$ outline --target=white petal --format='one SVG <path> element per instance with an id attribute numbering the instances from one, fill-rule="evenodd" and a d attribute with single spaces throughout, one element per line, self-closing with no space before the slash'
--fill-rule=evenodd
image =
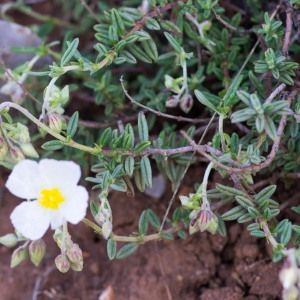
<path id="1" fill-rule="evenodd" d="M 40 238 L 44 235 L 47 230 L 49 226 L 49 213 L 39 205 L 38 205 L 37 201 L 32 201 L 30 202 L 23 202 L 15 208 L 10 217 L 13 225 L 19 231 L 27 238 L 32 240 L 36 240 Z"/>
<path id="2" fill-rule="evenodd" d="M 32 160 L 27 160 L 27 159 L 18 163 L 14 168 L 7 181 L 6 186 L 12 194 L 24 199 L 32 199 L 37 198 L 40 190 L 41 185 L 38 168 L 38 163 Z"/>
<path id="3" fill-rule="evenodd" d="M 39 171 L 41 179 L 44 183 L 44 187 L 49 187 L 47 188 L 55 187 L 59 187 L 72 185 L 76 185 L 80 179 L 81 173 L 80 166 L 75 163 L 71 161 L 60 161 L 52 159 L 42 159 L 39 164 Z"/>
<path id="4" fill-rule="evenodd" d="M 89 196 L 87 191 L 84 187 L 80 186 L 75 186 L 74 188 L 65 195 L 66 199 L 66 202 L 62 204 L 60 209 L 63 211 L 64 216 L 68 222 L 73 223 L 71 224 L 76 224 L 82 220 L 85 217 L 88 204 L 88 200 Z"/>

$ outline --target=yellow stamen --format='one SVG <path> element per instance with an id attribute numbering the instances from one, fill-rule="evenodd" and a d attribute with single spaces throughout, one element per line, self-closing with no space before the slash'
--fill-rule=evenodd
<path id="1" fill-rule="evenodd" d="M 61 194 L 58 188 L 54 188 L 50 189 L 42 189 L 40 192 L 40 197 L 37 199 L 38 203 L 46 208 L 54 209 L 58 209 L 61 203 L 65 201 L 65 199 Z"/>

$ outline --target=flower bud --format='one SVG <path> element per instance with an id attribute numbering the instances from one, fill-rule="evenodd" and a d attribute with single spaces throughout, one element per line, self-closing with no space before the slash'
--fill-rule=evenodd
<path id="1" fill-rule="evenodd" d="M 19 105 L 23 103 L 25 96 L 25 94 L 21 87 L 16 83 L 11 80 L 2 86 L 1 90 L 1 93 L 5 94 L 11 97 L 12 102 L 19 104 Z"/>
<path id="2" fill-rule="evenodd" d="M 50 129 L 58 133 L 60 133 L 63 128 L 64 123 L 63 125 L 64 119 L 63 120 L 62 116 L 55 112 L 52 113 L 47 115 L 47 118 L 46 118 L 49 125 Z"/>
<path id="3" fill-rule="evenodd" d="M 30 141 L 30 136 L 28 128 L 24 125 L 18 122 L 17 125 L 16 130 L 15 128 L 14 133 L 12 137 L 13 140 L 20 144 L 27 143 L 31 142 Z"/>
<path id="4" fill-rule="evenodd" d="M 26 144 L 21 144 L 20 147 L 24 154 L 27 156 L 35 158 L 38 158 L 39 156 L 38 154 L 31 143 L 24 143 Z"/>
<path id="5" fill-rule="evenodd" d="M 177 107 L 179 103 L 180 99 L 179 99 L 178 95 L 173 95 L 169 97 L 168 97 L 166 101 L 166 107 Z"/>
<path id="6" fill-rule="evenodd" d="M 11 161 L 15 163 L 20 162 L 20 161 L 25 159 L 25 157 L 23 153 L 19 148 L 15 147 L 11 147 L 10 150 L 9 157 Z"/>
<path id="7" fill-rule="evenodd" d="M 191 95 L 190 94 L 186 94 L 182 96 L 180 100 L 180 108 L 186 113 L 188 113 L 191 109 L 193 105 L 193 99 Z"/>
<path id="8" fill-rule="evenodd" d="M 213 234 L 215 234 L 218 228 L 218 219 L 216 215 L 214 214 L 212 214 L 212 217 L 208 224 L 207 228 L 205 229 L 209 232 Z"/>
<path id="9" fill-rule="evenodd" d="M 22 246 L 20 246 L 20 247 L 14 250 L 12 255 L 10 267 L 13 268 L 17 266 L 19 264 L 28 257 L 28 253 L 27 249 Z"/>
<path id="10" fill-rule="evenodd" d="M 32 262 L 35 266 L 38 266 L 45 254 L 46 250 L 46 246 L 45 242 L 41 239 L 33 241 L 32 241 L 29 246 L 29 252 L 30 258 Z"/>
<path id="11" fill-rule="evenodd" d="M 112 225 L 111 221 L 106 221 L 102 226 L 102 233 L 104 238 L 107 239 L 108 239 L 112 231 Z"/>
<path id="12" fill-rule="evenodd" d="M 7 144 L 2 136 L 1 138 L 0 136 L 0 160 L 3 161 L 6 157 L 8 153 L 8 148 Z"/>
<path id="13" fill-rule="evenodd" d="M 83 262 L 82 251 L 77 243 L 72 243 L 67 249 L 66 254 L 71 263 L 75 263 L 75 264 Z"/>
<path id="14" fill-rule="evenodd" d="M 12 234 L 7 234 L 1 237 L 0 238 L 0 243 L 5 246 L 8 247 L 13 247 L 17 244 L 18 240 L 18 239 L 16 235 L 11 233 Z"/>
<path id="15" fill-rule="evenodd" d="M 72 270 L 79 272 L 82 271 L 83 267 L 83 260 L 82 262 L 76 263 L 71 263 L 71 266 Z"/>
<path id="16" fill-rule="evenodd" d="M 70 263 L 68 259 L 65 255 L 62 254 L 58 255 L 55 259 L 55 264 L 57 268 L 60 272 L 65 273 L 70 269 Z"/>

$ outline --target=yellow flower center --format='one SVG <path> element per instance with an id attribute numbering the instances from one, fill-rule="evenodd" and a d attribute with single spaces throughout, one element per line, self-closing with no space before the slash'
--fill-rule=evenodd
<path id="1" fill-rule="evenodd" d="M 61 194 L 58 188 L 54 188 L 50 189 L 42 189 L 40 192 L 40 196 L 37 200 L 39 204 L 46 208 L 48 208 L 57 210 L 61 203 L 65 201 L 65 199 Z"/>

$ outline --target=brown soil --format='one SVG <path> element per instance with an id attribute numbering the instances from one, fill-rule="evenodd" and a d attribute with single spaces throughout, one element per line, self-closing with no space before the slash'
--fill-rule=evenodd
<path id="1" fill-rule="evenodd" d="M 47 245 L 47 254 L 39 267 L 34 267 L 28 260 L 22 263 L 14 269 L 10 269 L 9 264 L 12 250 L 0 245 L 1 258 L 0 273 L 0 299 L 19 300 L 35 299 L 39 300 L 58 299 L 76 299 L 93 300 L 98 298 L 107 288 L 111 287 L 114 295 L 104 299 L 126 300 L 171 299 L 200 300 L 271 299 L 280 299 L 281 285 L 278 279 L 278 271 L 282 263 L 272 264 L 270 247 L 264 240 L 251 237 L 244 225 L 227 223 L 228 235 L 225 239 L 218 235 L 213 236 L 207 233 L 198 233 L 183 240 L 177 238 L 173 241 L 166 241 L 142 245 L 138 251 L 130 257 L 120 260 L 109 261 L 106 252 L 106 241 L 94 234 L 86 225 L 82 224 L 69 228 L 73 241 L 79 244 L 83 251 L 84 257 L 84 270 L 80 272 L 69 271 L 63 275 L 53 267 L 54 258 L 59 254 L 59 250 L 52 237 L 53 231 L 49 230 L 44 238 Z M 172 192 L 168 189 L 162 200 L 154 200 L 138 192 L 134 198 L 128 198 L 123 193 L 115 192 L 109 196 L 114 214 L 114 230 L 116 234 L 127 235 L 137 229 L 139 215 L 144 209 L 152 208 L 159 216 L 163 216 Z M 0 223 L 1 221 L 0 236 L 13 230 L 8 217 L 13 209 L 20 201 L 4 189 L 1 205 Z M 192 191 L 193 182 L 185 181 L 182 193 Z M 199 169 L 192 169 L 189 178 L 201 178 Z M 2 187 L 6 177 L 6 173 L 2 178 Z"/>

